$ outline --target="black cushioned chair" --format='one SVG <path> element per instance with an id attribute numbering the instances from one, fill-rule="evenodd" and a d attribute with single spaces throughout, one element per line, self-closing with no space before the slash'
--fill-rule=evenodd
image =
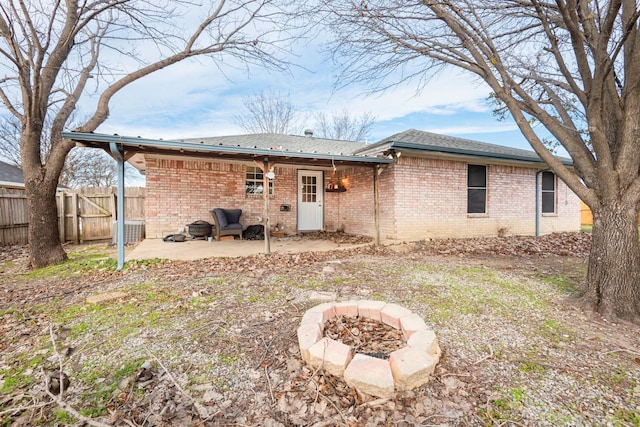
<path id="1" fill-rule="evenodd" d="M 213 233 L 216 240 L 220 240 L 220 236 L 237 235 L 242 239 L 242 234 L 243 228 L 241 223 L 240 225 L 240 217 L 242 213 L 242 209 L 228 209 L 216 208 L 211 211 L 215 224 L 215 229 Z"/>

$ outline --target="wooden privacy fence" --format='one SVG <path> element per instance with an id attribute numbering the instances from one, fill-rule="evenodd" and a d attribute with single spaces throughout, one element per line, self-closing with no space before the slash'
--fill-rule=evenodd
<path id="1" fill-rule="evenodd" d="M 57 192 L 56 197 L 58 212 L 58 223 L 61 242 L 75 242 L 112 239 L 113 233 L 113 224 L 116 220 L 116 205 L 117 201 L 116 188 L 102 188 L 88 187 Z M 23 191 L 10 193 L 6 192 L 0 193 L 0 245 L 23 244 L 28 244 L 28 221 L 26 196 Z M 125 188 L 125 220 L 144 220 L 144 200 L 146 193 L 146 189 L 142 187 Z"/>
<path id="2" fill-rule="evenodd" d="M 580 203 L 581 225 L 591 225 L 593 224 L 593 220 L 592 213 L 589 208 L 585 203 L 581 201 Z"/>
<path id="3" fill-rule="evenodd" d="M 592 225 L 593 223 L 593 216 L 591 211 L 587 205 L 583 202 L 581 200 L 580 204 L 581 220 L 581 225 Z M 638 223 L 640 226 L 640 214 L 638 217 Z"/>
<path id="4" fill-rule="evenodd" d="M 14 189 L 0 188 L 0 245 L 25 244 L 28 242 L 28 214 L 26 196 L 23 189 Z"/>

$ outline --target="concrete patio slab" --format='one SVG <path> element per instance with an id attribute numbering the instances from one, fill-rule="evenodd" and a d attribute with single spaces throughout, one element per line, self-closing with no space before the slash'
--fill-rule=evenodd
<path id="1" fill-rule="evenodd" d="M 176 260 L 194 260 L 213 257 L 237 257 L 254 255 L 264 253 L 265 243 L 261 240 L 244 240 L 222 241 L 188 240 L 184 242 L 165 242 L 161 239 L 145 239 L 137 244 L 132 250 L 127 249 L 126 261 L 134 260 L 155 259 L 153 258 Z M 346 249 L 369 245 L 367 244 L 340 244 L 327 240 L 298 239 L 282 238 L 271 238 L 271 253 L 280 253 L 319 252 L 341 249 Z"/>

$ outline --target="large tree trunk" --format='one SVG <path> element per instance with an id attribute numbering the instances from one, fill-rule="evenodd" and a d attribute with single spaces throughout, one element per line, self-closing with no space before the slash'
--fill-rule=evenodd
<path id="1" fill-rule="evenodd" d="M 29 213 L 29 226 L 28 230 L 29 240 L 29 259 L 31 267 L 35 268 L 39 268 L 50 265 L 60 263 L 66 260 L 67 256 L 60 241 L 58 222 L 58 214 L 55 196 L 56 190 L 56 184 L 37 185 L 29 184 L 27 179 L 25 179 Z"/>
<path id="2" fill-rule="evenodd" d="M 637 211 L 634 205 L 626 205 L 619 201 L 604 205 L 593 212 L 592 246 L 590 253 L 587 277 L 587 282 L 583 298 L 588 308 L 596 311 L 605 317 L 622 319 L 638 322 L 640 318 L 640 245 L 638 237 L 638 228 Z"/>
<path id="3" fill-rule="evenodd" d="M 69 149 L 60 143 L 52 148 L 46 166 L 41 165 L 40 144 L 42 136 L 42 120 L 33 120 L 23 125 L 21 139 L 21 153 L 22 163 L 28 207 L 29 224 L 28 228 L 29 250 L 29 261 L 32 268 L 39 268 L 63 262 L 68 258 L 60 241 L 56 200 L 56 192 L 59 176 Z"/>

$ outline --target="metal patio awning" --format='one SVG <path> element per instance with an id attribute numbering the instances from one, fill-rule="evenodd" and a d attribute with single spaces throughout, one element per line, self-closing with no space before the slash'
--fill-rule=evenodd
<path id="1" fill-rule="evenodd" d="M 135 156 L 149 154 L 173 156 L 180 156 L 227 161 L 251 161 L 267 169 L 274 164 L 300 165 L 318 167 L 359 166 L 369 167 L 373 169 L 376 228 L 376 242 L 379 242 L 377 175 L 381 166 L 393 163 L 393 158 L 362 155 L 345 155 L 341 153 L 317 153 L 312 143 L 308 144 L 309 149 L 290 150 L 281 145 L 275 149 L 242 146 L 193 140 L 166 140 L 91 133 L 73 132 L 62 132 L 63 137 L 74 141 L 80 146 L 103 149 L 117 161 L 118 169 L 117 236 L 118 270 L 124 267 L 124 220 L 124 162 L 129 161 L 137 168 Z M 266 217 L 265 230 L 269 230 L 269 201 L 268 192 L 264 192 Z M 265 233 L 265 252 L 270 253 L 269 233 Z M 144 162 L 141 158 L 136 160 L 144 166 Z M 283 135 L 283 139 L 292 137 Z"/>

